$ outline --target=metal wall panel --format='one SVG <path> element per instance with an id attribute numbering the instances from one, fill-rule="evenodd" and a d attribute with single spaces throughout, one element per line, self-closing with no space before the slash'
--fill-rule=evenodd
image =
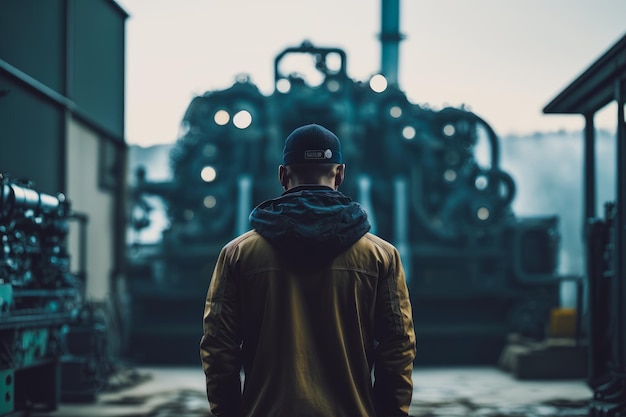
<path id="1" fill-rule="evenodd" d="M 125 22 L 126 14 L 112 2 L 97 0 L 70 0 L 68 4 L 71 23 L 69 27 L 71 42 L 69 61 L 72 82 L 68 89 L 68 95 L 77 105 L 83 114 L 99 124 L 106 127 L 118 137 L 113 139 L 123 140 L 124 126 L 124 62 Z"/>
<path id="2" fill-rule="evenodd" d="M 10 63 L 15 67 L 63 95 L 65 87 L 65 14 L 62 0 L 2 0 L 0 4 L 0 58 Z"/>
<path id="3" fill-rule="evenodd" d="M 0 99 L 0 173 L 10 174 L 13 178 L 26 178 L 34 182 L 39 191 L 51 194 L 63 191 L 63 179 L 61 151 L 62 138 L 64 134 L 64 112 L 62 107 L 53 105 L 48 101 L 0 73 L 0 91 L 6 92 Z"/>

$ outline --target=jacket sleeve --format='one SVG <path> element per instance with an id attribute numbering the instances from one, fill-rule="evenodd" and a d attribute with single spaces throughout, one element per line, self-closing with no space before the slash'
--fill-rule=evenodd
<path id="1" fill-rule="evenodd" d="M 241 353 L 240 310 L 237 281 L 226 247 L 220 254 L 209 287 L 205 305 L 203 320 L 203 335 L 200 345 L 200 355 L 206 379 L 206 390 L 212 413 L 217 417 L 239 416 L 241 392 L 241 380 L 240 373 L 242 365 Z"/>
<path id="2" fill-rule="evenodd" d="M 374 401 L 378 417 L 407 416 L 413 393 L 412 372 L 416 348 L 411 306 L 403 268 L 398 251 L 394 248 L 391 255 L 390 267 L 386 275 L 379 278 L 375 314 L 375 336 L 377 343 L 374 370 Z"/>

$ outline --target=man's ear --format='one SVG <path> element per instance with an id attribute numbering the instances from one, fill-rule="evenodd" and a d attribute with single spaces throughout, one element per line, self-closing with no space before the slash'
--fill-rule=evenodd
<path id="1" fill-rule="evenodd" d="M 279 165 L 278 170 L 278 175 L 279 181 L 285 191 L 288 189 L 289 182 L 289 178 L 286 167 L 282 165 Z"/>
<path id="2" fill-rule="evenodd" d="M 337 166 L 335 174 L 335 190 L 339 189 L 338 188 L 342 183 L 344 179 L 345 171 L 345 164 L 341 164 Z"/>

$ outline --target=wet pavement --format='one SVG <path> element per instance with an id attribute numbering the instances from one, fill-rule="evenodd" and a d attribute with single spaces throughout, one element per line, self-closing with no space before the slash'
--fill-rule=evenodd
<path id="1" fill-rule="evenodd" d="M 410 412 L 412 416 L 427 417 L 461 417 L 537 417 L 541 416 L 568 417 L 586 416 L 588 412 L 587 406 L 593 394 L 583 380 L 544 381 L 521 381 L 496 368 L 447 368 L 441 369 L 415 370 L 413 378 L 415 388 Z"/>
<path id="2" fill-rule="evenodd" d="M 496 368 L 480 367 L 476 368 L 428 368 L 415 370 L 413 378 L 415 388 L 410 412 L 413 417 L 579 417 L 588 415 L 588 405 L 592 393 L 583 380 L 535 381 L 521 381 Z M 198 368 L 139 368 L 135 370 L 142 376 L 143 383 L 115 392 L 103 392 L 99 394 L 96 402 L 91 404 L 61 404 L 57 411 L 45 414 L 30 414 L 34 417 L 46 416 L 55 417 L 211 417 L 204 392 L 204 378 L 202 370 Z"/>

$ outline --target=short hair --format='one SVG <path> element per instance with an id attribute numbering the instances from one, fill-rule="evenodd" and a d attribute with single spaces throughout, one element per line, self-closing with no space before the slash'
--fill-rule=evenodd
<path id="1" fill-rule="evenodd" d="M 320 180 L 330 178 L 335 175 L 335 168 L 340 164 L 332 163 L 325 163 L 313 164 L 307 163 L 309 164 L 291 164 L 286 166 L 288 173 L 292 175 L 302 184 L 315 184 L 320 182 Z"/>

